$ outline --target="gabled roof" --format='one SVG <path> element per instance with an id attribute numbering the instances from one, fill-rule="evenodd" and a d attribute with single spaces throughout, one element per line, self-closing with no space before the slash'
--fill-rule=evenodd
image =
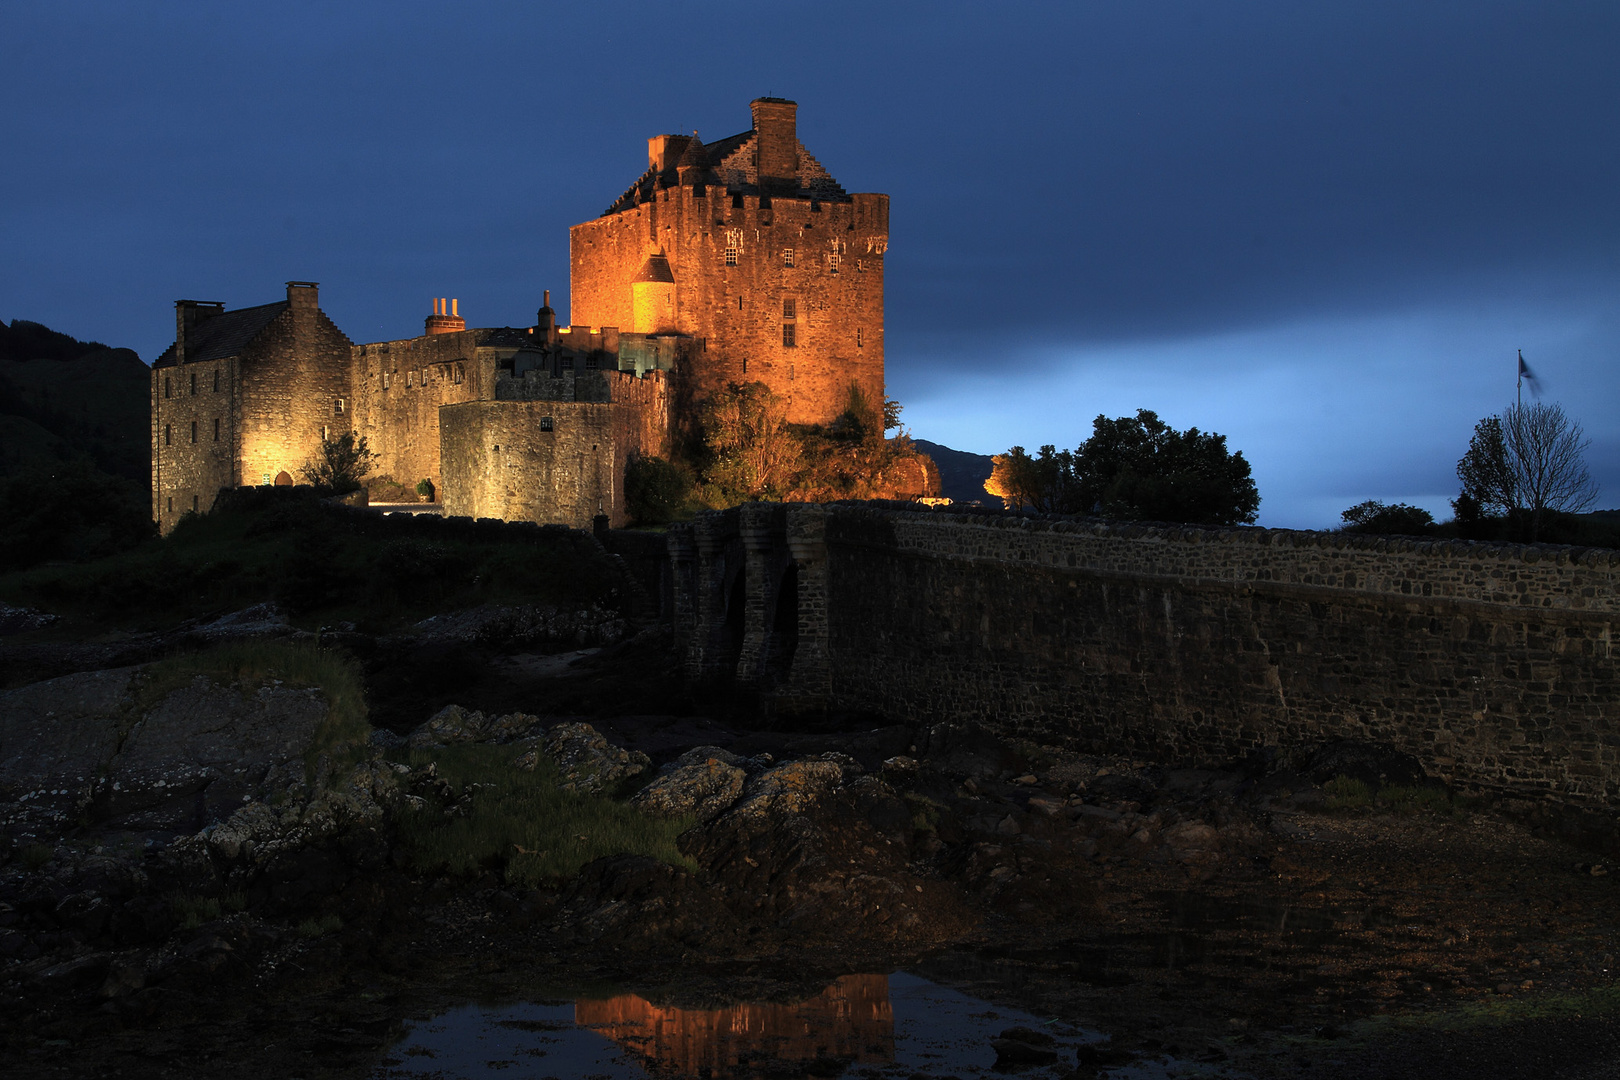
<path id="1" fill-rule="evenodd" d="M 277 317 L 290 307 L 287 301 L 224 312 L 207 319 L 192 327 L 186 343 L 186 361 L 193 362 L 223 359 L 236 356 Z M 172 366 L 176 363 L 175 348 L 173 344 L 154 361 L 154 367 Z"/>
<path id="2" fill-rule="evenodd" d="M 680 161 L 660 174 L 651 166 L 604 212 L 604 216 L 631 209 L 653 197 L 658 188 L 672 186 L 677 182 L 676 173 L 679 166 L 697 166 L 699 162 L 687 159 L 701 153 L 703 158 L 701 175 L 704 182 L 723 186 L 728 192 L 758 194 L 757 175 L 752 153 L 747 151 L 757 134 L 751 129 L 706 145 L 694 137 Z M 847 193 L 818 161 L 799 142 L 800 196 L 836 201 L 847 201 Z"/>

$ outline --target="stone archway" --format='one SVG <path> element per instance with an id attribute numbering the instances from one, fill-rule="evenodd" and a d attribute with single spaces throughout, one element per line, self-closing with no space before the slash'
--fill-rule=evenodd
<path id="1" fill-rule="evenodd" d="M 287 471 L 283 470 L 276 474 L 274 481 L 274 486 L 293 486 L 294 482 L 293 479 Z"/>

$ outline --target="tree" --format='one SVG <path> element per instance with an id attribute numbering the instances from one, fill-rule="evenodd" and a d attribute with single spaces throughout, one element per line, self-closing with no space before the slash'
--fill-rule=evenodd
<path id="1" fill-rule="evenodd" d="M 727 506 L 751 499 L 780 498 L 791 490 L 800 459 L 799 441 L 786 424 L 786 401 L 761 382 L 728 385 L 726 391 L 710 399 L 702 406 L 700 423 L 708 459 L 703 478 L 712 489 L 713 500 Z"/>
<path id="2" fill-rule="evenodd" d="M 1125 520 L 1155 520 L 1217 525 L 1254 521 L 1260 500 L 1243 454 L 1227 452 L 1224 436 L 1192 429 L 1178 433 L 1145 408 L 1132 417 L 1095 418 L 1093 436 L 1073 452 L 1043 446 L 1034 458 L 1019 445 L 993 458 L 992 476 L 985 483 L 986 492 L 1001 497 L 1008 508 L 1026 507 L 1040 512 L 1080 513 Z"/>
<path id="3" fill-rule="evenodd" d="M 686 513 L 692 497 L 694 483 L 690 472 L 681 465 L 657 456 L 638 456 L 627 461 L 624 488 L 626 507 L 636 523 L 642 525 L 657 525 L 676 520 Z"/>
<path id="4" fill-rule="evenodd" d="M 1453 504 L 1460 522 L 1485 517 L 1518 517 L 1530 542 L 1536 542 L 1550 513 L 1578 513 L 1591 507 L 1599 492 L 1583 458 L 1590 444 L 1581 427 L 1556 404 L 1535 402 L 1530 404 L 1516 403 L 1499 416 L 1486 417 L 1477 424 L 1467 452 L 1456 467 L 1463 490 Z"/>
<path id="5" fill-rule="evenodd" d="M 1079 510 L 1074 499 L 1074 455 L 1069 451 L 1057 451 L 1054 445 L 1041 446 L 1038 457 L 1031 457 L 1022 446 L 1014 446 L 1005 454 L 992 456 L 992 474 L 984 484 L 986 492 L 1002 499 L 1006 509 L 1026 509 L 1046 513 L 1070 513 Z"/>
<path id="6" fill-rule="evenodd" d="M 1463 489 L 1453 507 L 1460 521 L 1507 515 L 1517 507 L 1516 487 L 1500 416 L 1490 416 L 1476 424 L 1467 452 L 1457 465 L 1457 473 Z"/>
<path id="7" fill-rule="evenodd" d="M 320 448 L 311 460 L 301 471 L 304 478 L 313 485 L 336 494 L 346 494 L 360 489 L 363 481 L 375 465 L 377 455 L 370 451 L 365 436 L 357 436 L 351 430 L 335 438 L 323 437 Z"/>
<path id="8" fill-rule="evenodd" d="M 1549 511 L 1578 513 L 1589 508 L 1599 493 L 1583 458 L 1590 443 L 1578 422 L 1571 420 L 1557 404 L 1535 402 L 1528 405 L 1516 404 L 1505 411 L 1503 427 L 1513 473 L 1514 489 L 1521 509 L 1529 513 L 1530 542 L 1537 542 L 1544 516 Z"/>
<path id="9" fill-rule="evenodd" d="M 1430 511 L 1404 503 L 1389 505 L 1377 500 L 1368 500 L 1342 511 L 1341 518 L 1344 523 L 1340 530 L 1347 532 L 1374 534 L 1422 535 L 1433 529 L 1434 521 Z"/>
<path id="10" fill-rule="evenodd" d="M 1081 510 L 1116 519 L 1169 521 L 1214 525 L 1253 523 L 1261 500 L 1242 452 L 1228 452 L 1224 436 L 1191 428 L 1181 433 L 1163 423 L 1152 410 L 1140 409 L 1134 418 L 1095 418 L 1093 435 L 1074 454 L 1075 491 L 1071 497 Z"/>

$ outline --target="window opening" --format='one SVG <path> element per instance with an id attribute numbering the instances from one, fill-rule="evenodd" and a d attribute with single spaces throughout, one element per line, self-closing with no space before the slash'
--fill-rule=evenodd
<path id="1" fill-rule="evenodd" d="M 744 298 L 740 295 L 737 300 L 737 306 L 739 311 L 742 311 L 744 307 Z"/>
<path id="2" fill-rule="evenodd" d="M 195 371 L 189 374 L 189 389 L 191 397 L 197 395 L 197 377 Z"/>
<path id="3" fill-rule="evenodd" d="M 218 392 L 220 388 L 220 372 L 217 367 L 213 372 L 213 392 Z"/>
<path id="4" fill-rule="evenodd" d="M 197 436 L 198 432 L 197 427 L 197 421 L 190 421 L 190 442 L 194 444 L 197 442 Z"/>
<path id="5" fill-rule="evenodd" d="M 164 428 L 164 441 L 165 445 L 172 445 L 172 430 L 171 425 L 166 424 Z"/>
<path id="6" fill-rule="evenodd" d="M 344 399 L 340 398 L 336 398 L 333 402 L 333 412 L 334 416 L 343 416 L 345 405 Z"/>
<path id="7" fill-rule="evenodd" d="M 385 390 L 389 389 L 391 380 L 390 373 L 388 372 L 383 372 L 381 377 L 382 381 L 382 388 Z"/>
<path id="8" fill-rule="evenodd" d="M 563 370 L 572 370 L 574 366 L 574 359 L 570 356 L 565 356 L 559 359 L 559 367 Z"/>
<path id="9" fill-rule="evenodd" d="M 171 514 L 173 513 L 173 507 L 174 501 L 172 496 L 167 498 L 167 512 Z"/>
<path id="10" fill-rule="evenodd" d="M 857 326 L 856 331 L 856 340 L 857 348 L 863 347 L 863 329 Z"/>
<path id="11" fill-rule="evenodd" d="M 261 473 L 262 479 L 262 484 L 269 487 L 272 483 L 272 474 L 268 472 Z"/>
<path id="12" fill-rule="evenodd" d="M 167 399 L 172 397 L 172 385 L 170 376 L 165 376 L 164 381 L 164 397 Z"/>
<path id="13" fill-rule="evenodd" d="M 594 355 L 586 357 L 585 366 L 588 369 L 596 369 L 598 366 L 598 358 Z"/>
<path id="14" fill-rule="evenodd" d="M 725 252 L 725 265 L 734 267 L 738 265 L 738 249 L 732 244 L 728 242 Z"/>
<path id="15" fill-rule="evenodd" d="M 784 319 L 792 319 L 796 318 L 796 299 L 792 298 L 785 298 L 783 301 L 783 309 L 782 313 Z"/>
<path id="16" fill-rule="evenodd" d="M 784 323 L 782 329 L 782 342 L 784 347 L 796 347 L 796 328 L 795 324 L 789 323 Z"/>
<path id="17" fill-rule="evenodd" d="M 195 513 L 199 511 L 199 495 L 194 494 L 192 498 L 192 512 Z"/>
<path id="18" fill-rule="evenodd" d="M 216 417 L 213 421 L 213 441 L 218 442 L 220 439 L 220 419 Z"/>
<path id="19" fill-rule="evenodd" d="M 783 265 L 790 268 L 795 266 L 795 251 L 792 247 L 783 249 Z"/>
<path id="20" fill-rule="evenodd" d="M 541 418 L 540 423 L 540 430 L 543 432 L 552 432 L 554 429 L 554 424 L 553 417 L 547 416 Z"/>
<path id="21" fill-rule="evenodd" d="M 840 268 L 840 254 L 835 251 L 829 253 L 828 258 L 828 262 L 829 272 L 834 275 L 838 275 Z"/>

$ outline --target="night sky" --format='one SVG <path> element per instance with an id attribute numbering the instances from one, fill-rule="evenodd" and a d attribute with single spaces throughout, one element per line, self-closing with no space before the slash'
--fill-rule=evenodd
<path id="1" fill-rule="evenodd" d="M 748 128 L 750 98 L 769 94 L 798 100 L 800 139 L 847 189 L 892 195 L 887 305 L 888 382 L 914 435 L 980 453 L 1083 441 L 1095 416 L 1152 408 L 1173 425 L 1219 431 L 1254 464 L 1264 525 L 1326 527 L 1361 499 L 1416 502 L 1444 517 L 1474 421 L 1511 403 L 1519 348 L 1554 399 L 1585 425 L 1602 507 L 1620 506 L 1620 61 L 1620 4 L 1596 3 L 1065 2 L 1048 4 L 642 4 L 13 4 L 0 38 L 0 319 L 25 318 L 154 357 L 173 339 L 173 300 L 183 297 L 247 306 L 282 299 L 285 279 L 319 280 L 323 307 L 356 342 L 419 334 L 433 296 L 456 296 L 470 325 L 530 325 L 545 287 L 566 319 L 568 225 L 596 216 L 644 170 L 648 135 L 696 130 L 707 142 Z"/>

